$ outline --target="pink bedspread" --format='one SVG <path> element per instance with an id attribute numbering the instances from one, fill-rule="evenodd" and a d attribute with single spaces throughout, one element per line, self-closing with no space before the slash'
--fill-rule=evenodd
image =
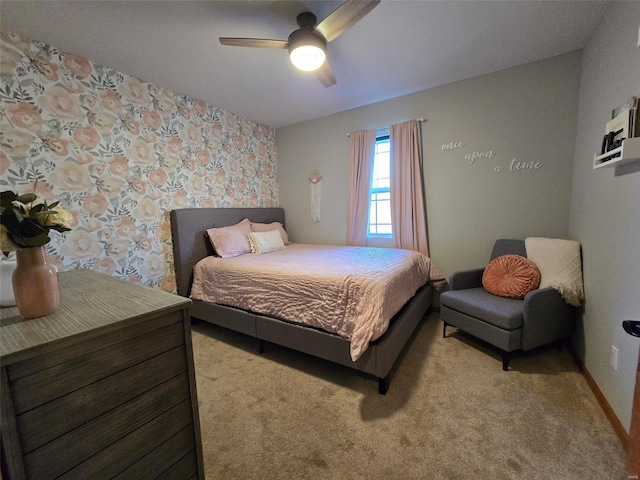
<path id="1" fill-rule="evenodd" d="M 369 342 L 378 338 L 387 330 L 390 320 L 423 284 L 430 282 L 443 282 L 444 278 L 428 257 L 418 252 L 396 249 L 296 244 L 292 244 L 281 250 L 259 255 L 247 254 L 231 258 L 207 257 L 195 265 L 191 298 L 217 304 L 222 304 L 322 329 L 351 340 L 350 355 L 355 362 L 368 347 Z"/>

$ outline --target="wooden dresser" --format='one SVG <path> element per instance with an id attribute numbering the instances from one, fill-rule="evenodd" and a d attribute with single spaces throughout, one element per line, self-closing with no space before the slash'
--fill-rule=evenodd
<path id="1" fill-rule="evenodd" d="M 0 327 L 2 480 L 29 479 L 203 479 L 204 475 L 192 349 L 188 299 L 88 270 L 77 270 L 59 273 L 61 300 L 59 309 L 53 315 L 24 321 L 15 307 L 0 309 Z"/>

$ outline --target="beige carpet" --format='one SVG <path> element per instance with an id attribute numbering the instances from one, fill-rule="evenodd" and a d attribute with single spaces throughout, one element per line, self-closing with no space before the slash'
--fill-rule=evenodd
<path id="1" fill-rule="evenodd" d="M 458 332 L 445 339 L 441 337 L 442 323 L 434 313 L 421 324 L 400 361 L 387 396 L 377 394 L 377 380 L 347 368 L 267 343 L 265 354 L 257 354 L 257 340 L 204 323 L 194 324 L 193 338 L 206 479 L 510 479 L 597 480 L 626 478 L 624 449 L 568 352 L 552 348 L 514 358 L 510 372 L 502 372 L 499 356 Z"/>

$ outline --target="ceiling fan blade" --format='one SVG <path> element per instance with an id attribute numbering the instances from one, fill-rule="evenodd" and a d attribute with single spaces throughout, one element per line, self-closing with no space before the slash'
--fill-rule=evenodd
<path id="1" fill-rule="evenodd" d="M 336 38 L 354 25 L 370 12 L 374 8 L 380 3 L 380 0 L 348 0 L 340 6 L 325 18 L 315 29 L 323 35 L 328 42 Z"/>
<path id="2" fill-rule="evenodd" d="M 243 47 L 264 48 L 273 48 L 284 49 L 288 48 L 288 41 L 280 40 L 245 38 L 221 37 L 218 39 L 222 45 L 239 46 Z"/>
<path id="3" fill-rule="evenodd" d="M 331 87 L 337 83 L 335 75 L 327 59 L 322 66 L 316 70 L 314 72 L 316 76 L 325 87 Z"/>

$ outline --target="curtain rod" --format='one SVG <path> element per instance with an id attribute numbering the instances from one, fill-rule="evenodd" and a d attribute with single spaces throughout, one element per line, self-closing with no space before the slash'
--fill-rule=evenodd
<path id="1" fill-rule="evenodd" d="M 420 122 L 426 122 L 427 120 L 426 118 L 422 117 L 415 119 Z M 373 127 L 374 129 L 387 128 L 390 126 L 388 125 L 384 125 L 386 126 Z M 347 133 L 347 137 L 350 137 L 351 134 L 349 133 Z"/>

